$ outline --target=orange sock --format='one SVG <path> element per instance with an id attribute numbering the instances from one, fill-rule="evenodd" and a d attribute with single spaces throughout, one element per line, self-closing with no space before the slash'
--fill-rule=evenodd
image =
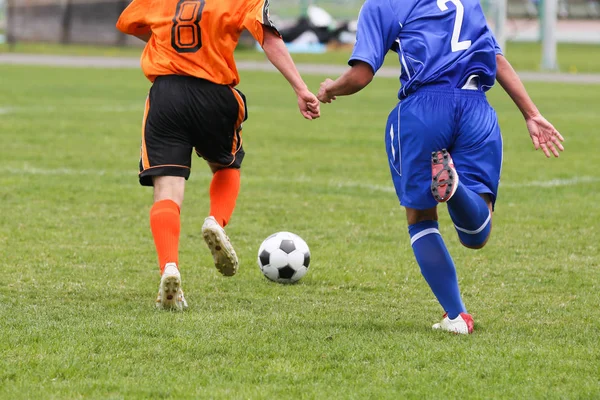
<path id="1" fill-rule="evenodd" d="M 233 213 L 236 203 L 240 188 L 240 169 L 227 168 L 217 171 L 213 176 L 210 188 L 210 215 L 214 217 L 219 224 L 223 227 L 227 225 Z"/>
<path id="2" fill-rule="evenodd" d="M 178 251 L 180 231 L 180 208 L 173 200 L 163 200 L 155 203 L 150 212 L 150 223 L 158 257 L 161 276 L 167 263 L 178 263 Z"/>

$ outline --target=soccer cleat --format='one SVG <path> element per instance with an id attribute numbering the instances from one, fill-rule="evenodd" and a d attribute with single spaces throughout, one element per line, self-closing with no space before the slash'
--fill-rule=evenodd
<path id="1" fill-rule="evenodd" d="M 459 178 L 451 157 L 447 150 L 443 148 L 443 150 L 432 153 L 432 177 L 431 190 L 435 200 L 441 203 L 446 202 L 454 195 L 459 183 Z"/>
<path id="2" fill-rule="evenodd" d="M 440 323 L 436 323 L 431 327 L 435 330 L 442 330 L 457 334 L 469 334 L 473 332 L 474 323 L 473 319 L 471 315 L 466 313 L 460 313 L 459 316 L 454 319 L 449 319 L 446 313 Z"/>
<path id="3" fill-rule="evenodd" d="M 165 266 L 164 271 L 162 275 L 157 298 L 156 301 L 156 307 L 160 309 L 182 311 L 188 307 L 181 285 L 181 275 L 175 263 L 170 263 Z"/>
<path id="4" fill-rule="evenodd" d="M 224 230 L 217 222 L 214 217 L 211 216 L 206 218 L 202 228 L 202 232 L 204 239 L 212 254 L 214 261 L 216 267 L 223 276 L 231 276 L 235 275 L 238 269 L 238 258 L 229 239 Z"/>

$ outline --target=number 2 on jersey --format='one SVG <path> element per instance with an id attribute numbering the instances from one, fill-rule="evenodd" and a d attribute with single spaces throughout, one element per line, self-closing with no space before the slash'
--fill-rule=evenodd
<path id="1" fill-rule="evenodd" d="M 451 44 L 452 52 L 462 51 L 467 49 L 472 45 L 470 40 L 463 41 L 459 41 L 462 26 L 464 15 L 464 7 L 460 0 L 437 0 L 437 4 L 441 11 L 445 11 L 449 9 L 446 3 L 450 2 L 454 4 L 456 8 L 456 16 L 454 24 L 453 32 L 451 40 Z"/>
<path id="2" fill-rule="evenodd" d="M 205 5 L 205 0 L 179 0 L 173 20 L 173 24 L 171 32 L 171 43 L 173 48 L 179 53 L 196 53 L 202 46 L 202 41 L 200 23 L 203 9 Z"/>

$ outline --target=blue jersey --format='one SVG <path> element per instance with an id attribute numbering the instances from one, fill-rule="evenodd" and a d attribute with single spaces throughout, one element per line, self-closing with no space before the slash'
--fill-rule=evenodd
<path id="1" fill-rule="evenodd" d="M 489 28 L 478 0 L 367 0 L 361 10 L 358 21 L 357 40 L 350 61 L 351 66 L 356 60 L 368 63 L 376 73 L 383 64 L 386 53 L 390 50 L 397 51 L 401 67 L 399 98 L 404 98 L 422 86 L 429 85 L 446 86 L 450 88 L 462 88 L 471 76 L 478 75 L 480 89 L 484 91 L 492 87 L 495 81 L 496 69 L 495 57 L 501 50 Z"/>

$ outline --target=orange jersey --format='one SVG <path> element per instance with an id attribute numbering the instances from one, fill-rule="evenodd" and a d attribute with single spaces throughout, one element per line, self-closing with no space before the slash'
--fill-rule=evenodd
<path id="1" fill-rule="evenodd" d="M 134 0 L 123 12 L 117 23 L 117 28 L 126 34 L 139 35 L 152 34 L 143 52 L 141 62 L 143 71 L 150 81 L 161 75 L 182 75 L 198 77 L 219 84 L 235 86 L 239 83 L 239 76 L 234 59 L 234 52 L 243 29 L 247 29 L 262 46 L 263 40 L 263 25 L 274 28 L 269 19 L 269 0 Z"/>

